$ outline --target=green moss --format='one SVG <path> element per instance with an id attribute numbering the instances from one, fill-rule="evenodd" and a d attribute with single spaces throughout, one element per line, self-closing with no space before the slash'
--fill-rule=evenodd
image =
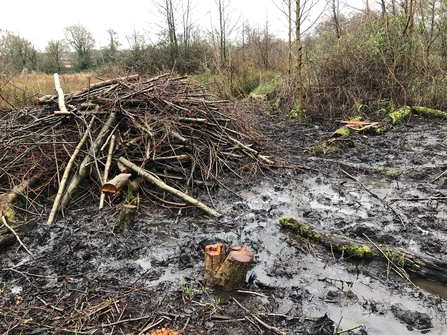
<path id="1" fill-rule="evenodd" d="M 297 221 L 297 220 L 290 217 L 280 217 L 279 222 L 283 227 L 301 235 L 302 235 L 302 233 L 306 234 L 308 233 L 308 229 L 307 225 L 303 222 L 301 221 Z"/>
<path id="2" fill-rule="evenodd" d="M 337 129 L 331 136 L 332 137 L 345 137 L 349 136 L 351 132 L 349 128 L 345 126 L 342 127 Z"/>
<path id="3" fill-rule="evenodd" d="M 375 255 L 374 254 L 370 248 L 371 247 L 365 246 L 361 246 L 350 244 L 348 245 L 344 245 L 339 247 L 340 251 L 344 251 L 345 254 L 351 256 L 358 258 L 365 258 L 372 257 Z"/>
<path id="4" fill-rule="evenodd" d="M 313 232 L 311 228 L 310 229 L 310 225 L 303 221 L 301 221 L 288 217 L 283 217 L 279 219 L 279 223 L 281 224 L 283 228 L 287 229 L 305 238 L 307 238 L 311 240 L 319 241 L 321 237 L 320 233 Z"/>
<path id="5" fill-rule="evenodd" d="M 386 172 L 386 177 L 390 179 L 394 179 L 394 180 L 398 178 L 399 174 L 399 172 L 394 170 L 390 170 Z"/>
<path id="6" fill-rule="evenodd" d="M 8 208 L 4 213 L 4 216 L 7 218 L 8 222 L 12 222 L 12 223 L 17 221 L 16 213 L 15 212 L 12 208 Z"/>
<path id="7" fill-rule="evenodd" d="M 442 111 L 429 108 L 420 106 L 415 106 L 414 105 L 413 110 L 416 114 L 421 115 L 425 117 L 429 117 L 445 119 L 447 118 L 447 113 L 446 113 Z"/>
<path id="8" fill-rule="evenodd" d="M 403 122 L 409 115 L 411 111 L 411 107 L 407 106 L 399 108 L 395 111 L 391 112 L 389 115 L 392 120 L 392 124 L 399 124 Z"/>

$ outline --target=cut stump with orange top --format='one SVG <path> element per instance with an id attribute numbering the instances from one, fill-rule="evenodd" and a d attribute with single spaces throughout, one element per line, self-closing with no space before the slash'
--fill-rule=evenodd
<path id="1" fill-rule="evenodd" d="M 227 256 L 223 244 L 216 244 L 214 245 L 209 245 L 205 247 L 205 284 L 211 286 L 218 286 L 225 290 L 230 290 L 242 287 L 245 281 L 246 275 L 253 261 L 254 256 L 253 251 L 247 248 L 243 248 L 238 246 L 230 248 Z"/>

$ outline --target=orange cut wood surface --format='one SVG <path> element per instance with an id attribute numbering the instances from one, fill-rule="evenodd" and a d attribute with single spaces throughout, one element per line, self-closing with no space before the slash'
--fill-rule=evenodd
<path id="1" fill-rule="evenodd" d="M 163 329 L 155 330 L 154 332 L 146 334 L 147 335 L 180 335 L 177 331 L 167 328 L 161 328 Z"/>

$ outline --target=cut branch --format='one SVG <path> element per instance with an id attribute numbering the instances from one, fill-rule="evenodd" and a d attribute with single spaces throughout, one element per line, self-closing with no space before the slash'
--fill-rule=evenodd
<path id="1" fill-rule="evenodd" d="M 156 176 L 150 172 L 140 167 L 129 161 L 123 157 L 119 157 L 119 162 L 133 171 L 137 173 L 154 185 L 163 190 L 181 199 L 190 205 L 195 206 L 199 208 L 208 214 L 215 217 L 219 217 L 221 214 L 214 210 L 210 208 L 201 202 L 186 194 L 166 184 L 162 181 Z"/>
<path id="2" fill-rule="evenodd" d="M 56 72 L 54 75 L 54 78 L 55 88 L 58 94 L 58 104 L 60 112 L 64 114 L 70 114 L 66 108 L 65 103 L 64 94 L 60 83 L 59 76 Z"/>

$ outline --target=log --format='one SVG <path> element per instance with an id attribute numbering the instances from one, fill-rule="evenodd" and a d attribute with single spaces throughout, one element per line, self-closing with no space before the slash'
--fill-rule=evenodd
<path id="1" fill-rule="evenodd" d="M 216 274 L 224 261 L 226 256 L 224 244 L 219 243 L 218 244 L 208 245 L 205 248 L 205 278 L 204 278 L 206 285 L 210 286 L 214 286 L 218 284 L 216 278 Z"/>
<path id="2" fill-rule="evenodd" d="M 109 196 L 113 195 L 120 190 L 129 183 L 129 180 L 131 176 L 131 174 L 127 173 L 121 173 L 116 176 L 112 179 L 103 185 L 101 191 L 105 194 Z"/>
<path id="3" fill-rule="evenodd" d="M 195 206 L 199 208 L 211 216 L 218 217 L 222 215 L 214 210 L 210 208 L 201 202 L 186 194 L 166 184 L 162 181 L 154 174 L 140 167 L 129 161 L 123 157 L 120 157 L 118 161 L 123 165 L 133 171 L 137 173 L 145 179 L 159 188 L 175 196 L 180 198 L 189 204 Z"/>
<path id="4" fill-rule="evenodd" d="M 110 137 L 110 141 L 108 153 L 106 162 L 104 170 L 103 180 L 108 180 L 109 173 L 112 161 L 112 159 L 115 143 L 115 135 L 112 134 Z M 105 194 L 106 193 L 102 192 L 100 198 L 99 210 L 100 208 L 101 210 L 104 206 Z M 107 139 L 105 145 L 108 141 Z M 102 152 L 103 148 L 101 148 Z"/>
<path id="5" fill-rule="evenodd" d="M 39 98 L 35 98 L 34 101 L 34 105 L 41 105 L 49 103 L 55 101 L 57 99 L 57 95 L 43 95 L 43 96 Z"/>
<path id="6" fill-rule="evenodd" d="M 353 239 L 348 237 L 327 232 L 311 224 L 288 217 L 283 217 L 278 220 L 282 227 L 291 231 L 301 236 L 310 241 L 321 244 L 333 251 L 342 253 L 346 256 L 350 256 L 359 259 L 375 259 L 382 260 L 386 262 L 392 262 L 399 273 L 399 268 L 408 271 L 411 275 L 420 277 L 435 281 L 443 285 L 447 284 L 447 262 L 430 256 L 415 252 L 408 251 L 402 248 L 379 245 L 375 244 L 365 236 L 366 240 Z"/>
<path id="7" fill-rule="evenodd" d="M 231 290 L 236 289 L 242 287 L 245 281 L 247 273 L 252 263 L 254 257 L 253 253 L 250 249 L 239 247 L 234 247 L 230 248 L 229 253 L 225 260 L 220 267 L 215 276 L 217 282 L 220 287 L 225 290 Z"/>

